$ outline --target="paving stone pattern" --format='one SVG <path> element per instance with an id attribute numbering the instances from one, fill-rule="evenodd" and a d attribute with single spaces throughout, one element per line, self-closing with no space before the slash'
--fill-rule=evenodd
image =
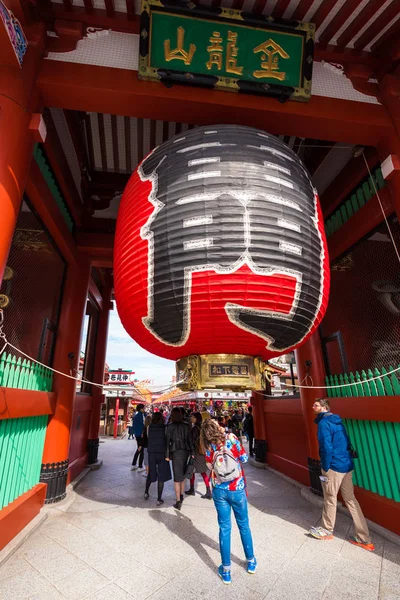
<path id="1" fill-rule="evenodd" d="M 251 524 L 259 567 L 255 575 L 247 575 L 239 534 L 234 523 L 232 535 L 232 586 L 225 586 L 215 573 L 220 562 L 218 547 L 218 526 L 213 502 L 199 497 L 205 491 L 203 481 L 198 476 L 196 497 L 185 498 L 181 513 L 173 509 L 174 496 L 172 483 L 167 484 L 164 495 L 165 506 L 156 508 L 156 485 L 152 486 L 148 502 L 143 499 L 145 480 L 141 473 L 130 471 L 131 459 L 137 443 L 126 438 L 122 440 L 108 440 L 100 445 L 100 457 L 105 463 L 100 470 L 89 474 L 64 502 L 50 509 L 48 518 L 0 569 L 0 600 L 79 600 L 89 598 L 93 600 L 225 600 L 300 600 L 304 599 L 345 600 L 400 600 L 400 547 L 373 534 L 376 552 L 372 554 L 351 545 L 347 542 L 352 523 L 346 516 L 338 515 L 335 540 L 331 541 L 317 541 L 307 535 L 308 528 L 319 523 L 320 510 L 301 497 L 298 489 L 269 471 L 246 466 Z"/>

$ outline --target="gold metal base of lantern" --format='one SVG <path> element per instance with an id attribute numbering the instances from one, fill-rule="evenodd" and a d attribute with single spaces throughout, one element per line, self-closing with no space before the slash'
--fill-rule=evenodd
<path id="1" fill-rule="evenodd" d="M 207 355 L 192 355 L 179 359 L 176 363 L 177 382 L 180 388 L 185 391 L 208 389 L 227 389 L 239 391 L 268 389 L 270 378 L 269 365 L 259 357 L 236 354 L 209 354 Z"/>

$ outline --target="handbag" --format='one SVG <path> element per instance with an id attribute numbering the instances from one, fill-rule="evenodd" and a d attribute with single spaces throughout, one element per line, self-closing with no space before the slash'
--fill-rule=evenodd
<path id="1" fill-rule="evenodd" d="M 194 456 L 189 456 L 187 461 L 185 473 L 185 478 L 190 479 L 195 472 Z"/>
<path id="2" fill-rule="evenodd" d="M 358 459 L 359 457 L 357 452 L 354 448 L 351 443 L 349 443 L 348 450 L 349 453 L 351 458 L 354 459 Z"/>

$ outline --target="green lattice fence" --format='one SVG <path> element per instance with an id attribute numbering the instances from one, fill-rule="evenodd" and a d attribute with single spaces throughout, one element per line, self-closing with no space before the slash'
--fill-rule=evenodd
<path id="1" fill-rule="evenodd" d="M 385 396 L 400 395 L 400 371 L 393 373 L 394 367 L 390 366 L 387 370 L 383 368 L 379 370 L 375 369 L 362 370 L 361 373 L 357 371 L 354 373 L 334 375 L 330 375 L 325 377 L 328 397 L 343 397 L 378 396 Z M 372 381 L 367 381 L 374 377 L 383 376 Z"/>
<path id="2" fill-rule="evenodd" d="M 0 387 L 15 388 L 38 391 L 52 391 L 52 384 L 53 374 L 51 370 L 38 364 L 25 359 L 18 358 L 4 351 L 0 358 Z"/>
<path id="3" fill-rule="evenodd" d="M 5 507 L 21 495 L 29 490 L 39 482 L 42 458 L 48 415 L 0 420 L 0 510 Z"/>
<path id="4" fill-rule="evenodd" d="M 364 420 L 356 420 L 347 419 L 343 420 L 352 443 L 360 457 L 354 460 L 355 467 L 354 474 L 354 482 L 358 486 L 382 496 L 400 502 L 400 423 L 383 422 Z"/>

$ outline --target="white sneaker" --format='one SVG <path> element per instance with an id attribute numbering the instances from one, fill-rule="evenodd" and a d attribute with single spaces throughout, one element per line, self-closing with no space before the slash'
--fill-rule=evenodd
<path id="1" fill-rule="evenodd" d="M 142 467 L 138 469 L 138 472 L 142 472 L 146 470 L 144 469 L 146 468 Z"/>
<path id="2" fill-rule="evenodd" d="M 145 471 L 142 475 L 142 477 L 147 477 L 147 473 Z"/>
<path id="3" fill-rule="evenodd" d="M 131 468 L 132 472 L 134 470 L 136 470 L 139 468 L 135 465 L 134 464 Z"/>

